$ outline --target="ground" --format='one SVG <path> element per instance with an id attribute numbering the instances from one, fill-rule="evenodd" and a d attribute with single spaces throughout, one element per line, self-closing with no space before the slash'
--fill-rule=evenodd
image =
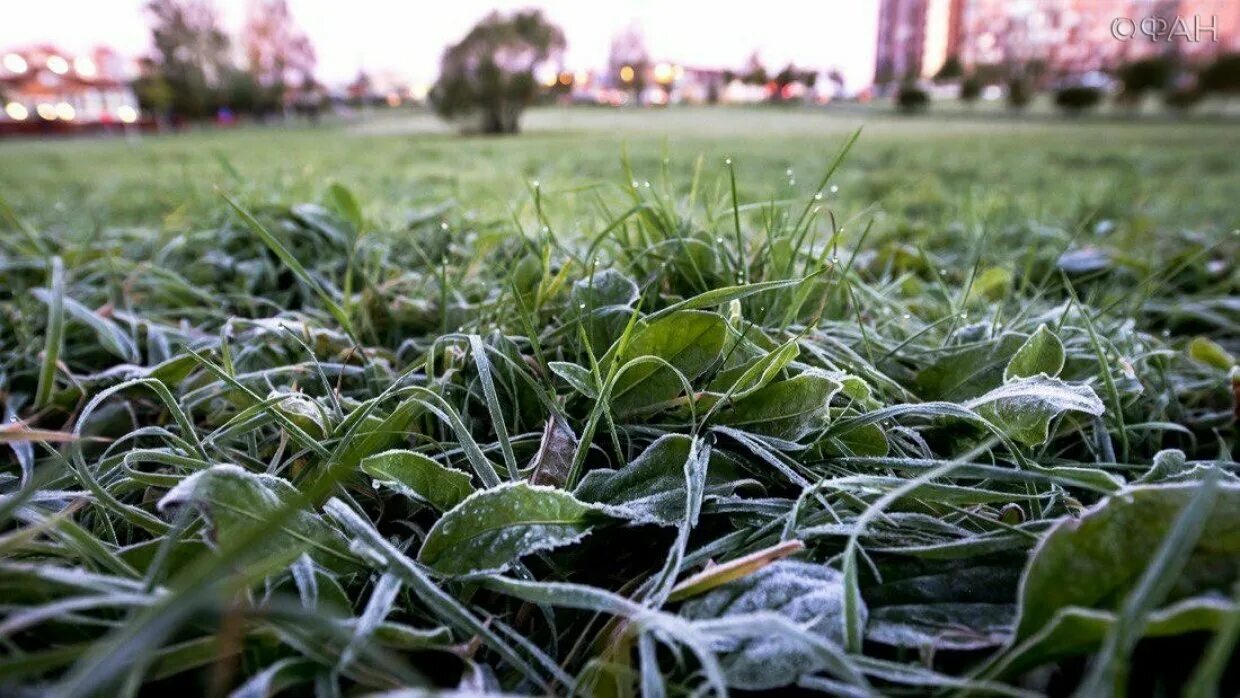
<path id="1" fill-rule="evenodd" d="M 255 128 L 124 139 L 0 143 L 0 590 L 0 695 L 271 694 L 285 688 L 344 696 L 411 685 L 537 695 L 699 695 L 802 688 L 834 695 L 1021 695 L 1240 695 L 1240 463 L 1236 463 L 1240 340 L 1240 128 L 1222 123 L 951 113 L 902 118 L 878 109 L 534 110 L 520 138 L 461 138 L 424 113 L 394 113 L 316 128 Z"/>
<path id="2" fill-rule="evenodd" d="M 860 126 L 864 133 L 839 176 L 841 216 L 870 209 L 898 217 L 907 214 L 926 227 L 959 220 L 965 209 L 979 219 L 1030 220 L 1067 229 L 1101 219 L 1137 226 L 1151 236 L 1166 226 L 1224 232 L 1240 223 L 1232 197 L 1240 188 L 1240 128 L 1232 123 L 1128 123 L 1119 121 L 922 115 L 909 118 L 876 110 L 863 112 L 744 108 L 617 111 L 583 108 L 534 110 L 526 116 L 526 134 L 519 138 L 458 137 L 430 115 L 413 113 L 316 128 L 256 128 L 121 140 L 0 143 L 0 196 L 30 221 L 48 225 L 191 225 L 223 212 L 216 188 L 264 201 L 316 200 L 327 181 L 338 181 L 354 189 L 369 215 L 390 222 L 401 221 L 408 211 L 451 198 L 484 215 L 506 216 L 529 201 L 529 183 L 538 180 L 548 200 L 574 204 L 572 195 L 624 180 L 620 160 L 626 151 L 638 178 L 659 180 L 667 157 L 672 188 L 684 192 L 700 156 L 704 183 L 716 184 L 728 156 L 734 160 L 742 199 L 753 200 L 788 195 L 786 171 L 792 171 L 797 191 L 808 192 L 845 139 Z"/>

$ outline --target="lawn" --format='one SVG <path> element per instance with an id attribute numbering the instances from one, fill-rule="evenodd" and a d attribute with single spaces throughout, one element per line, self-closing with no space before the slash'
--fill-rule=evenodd
<path id="1" fill-rule="evenodd" d="M 1240 338 L 1240 128 L 1225 124 L 764 109 L 577 110 L 532 111 L 519 138 L 460 138 L 423 113 L 386 114 L 313 128 L 252 128 L 117 140 L 0 143 L 0 394 L 6 423 L 0 431 L 0 694 L 347 695 L 409 687 L 546 695 L 690 695 L 799 690 L 837 695 L 1235 695 L 1240 689 L 1240 464 L 1236 463 Z"/>

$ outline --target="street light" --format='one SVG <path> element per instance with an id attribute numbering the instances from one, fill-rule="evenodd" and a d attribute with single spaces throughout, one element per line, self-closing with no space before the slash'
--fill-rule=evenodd
<path id="1" fill-rule="evenodd" d="M 623 83 L 632 83 L 635 77 L 635 71 L 633 67 L 625 64 L 619 71 L 619 77 Z"/>
<path id="2" fill-rule="evenodd" d="M 654 69 L 654 77 L 656 82 L 664 85 L 669 84 L 675 79 L 675 69 L 671 64 L 665 63 L 658 63 Z"/>
<path id="3" fill-rule="evenodd" d="M 5 110 L 6 115 L 11 119 L 15 121 L 23 121 L 27 119 L 29 114 L 27 109 L 23 104 L 15 102 L 11 102 L 6 105 Z"/>
<path id="4" fill-rule="evenodd" d="M 67 73 L 69 69 L 69 63 L 65 58 L 58 55 L 52 55 L 47 58 L 46 63 L 47 68 L 56 74 L 63 75 Z"/>
<path id="5" fill-rule="evenodd" d="M 9 53 L 4 56 L 3 61 L 3 66 L 10 72 L 16 74 L 22 74 L 26 72 L 28 65 L 26 61 L 21 55 L 14 53 Z"/>

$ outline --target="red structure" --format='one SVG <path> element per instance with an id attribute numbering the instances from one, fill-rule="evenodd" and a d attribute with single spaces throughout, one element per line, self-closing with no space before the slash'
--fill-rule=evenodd
<path id="1" fill-rule="evenodd" d="M 41 133 L 92 130 L 141 124 L 142 118 L 136 96 L 130 87 L 123 59 L 111 49 L 98 48 L 88 54 L 73 55 L 49 44 L 0 52 L 0 133 Z"/>

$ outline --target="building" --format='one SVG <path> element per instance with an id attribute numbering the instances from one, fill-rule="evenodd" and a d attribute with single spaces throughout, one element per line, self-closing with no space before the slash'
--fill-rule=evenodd
<path id="1" fill-rule="evenodd" d="M 881 0 L 879 11 L 875 73 L 875 82 L 880 83 L 898 82 L 923 76 L 923 55 L 925 51 L 928 12 L 930 0 Z"/>
<path id="2" fill-rule="evenodd" d="M 1240 50 L 1240 0 L 881 0 L 880 7 L 875 81 L 880 83 L 906 79 L 934 77 L 949 58 L 956 58 L 965 70 L 1031 68 L 1048 77 L 1062 77 L 1109 70 L 1129 61 L 1160 55 L 1171 55 L 1199 63 L 1220 53 Z"/>
<path id="3" fill-rule="evenodd" d="M 0 125 L 7 122 L 8 130 L 19 130 L 23 127 L 56 125 L 61 128 L 113 124 L 129 124 L 138 122 L 141 116 L 137 99 L 129 84 L 125 61 L 111 49 L 98 48 L 89 53 L 75 56 L 49 45 L 39 45 L 26 48 L 6 51 L 0 54 L 0 98 L 4 105 L 0 118 Z"/>

